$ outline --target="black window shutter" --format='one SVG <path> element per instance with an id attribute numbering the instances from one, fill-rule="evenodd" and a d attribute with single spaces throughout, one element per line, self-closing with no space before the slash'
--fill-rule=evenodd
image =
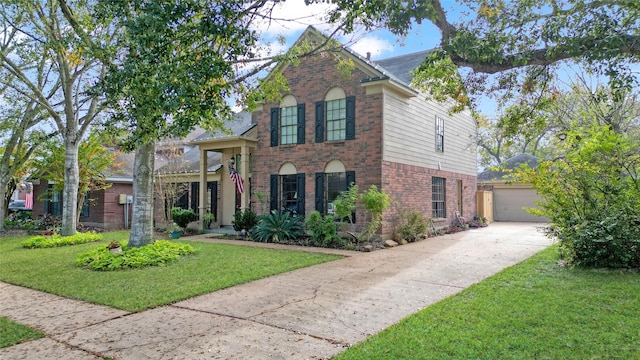
<path id="1" fill-rule="evenodd" d="M 280 109 L 278 108 L 271 108 L 270 115 L 270 144 L 273 148 L 273 146 L 277 146 L 279 142 L 278 135 L 279 115 Z"/>
<path id="2" fill-rule="evenodd" d="M 315 209 L 322 214 L 325 214 L 324 197 L 324 178 L 325 174 L 321 172 L 319 173 L 315 173 Z"/>
<path id="3" fill-rule="evenodd" d="M 346 171 L 346 174 L 347 186 L 350 187 L 352 183 L 356 185 L 355 171 Z M 356 222 L 356 213 L 355 211 L 352 215 L 353 221 L 355 224 Z"/>
<path id="4" fill-rule="evenodd" d="M 217 221 L 218 217 L 217 213 L 218 201 L 218 182 L 216 181 L 211 181 L 213 182 L 208 182 L 208 186 L 211 192 L 210 198 L 211 208 L 211 212 L 215 217 Z"/>
<path id="5" fill-rule="evenodd" d="M 298 215 L 300 215 L 304 216 L 305 214 L 305 174 L 303 173 L 299 173 L 296 175 L 297 195 L 297 203 Z"/>
<path id="6" fill-rule="evenodd" d="M 271 175 L 270 176 L 270 210 L 279 210 L 278 207 L 278 176 L 277 174 L 273 174 Z"/>
<path id="7" fill-rule="evenodd" d="M 325 123 L 324 108 L 324 101 L 319 101 L 315 103 L 315 143 L 319 143 L 324 141 Z"/>
<path id="8" fill-rule="evenodd" d="M 300 144 L 304 144 L 305 142 L 305 104 L 300 104 L 298 105 L 297 106 L 297 143 Z"/>
<path id="9" fill-rule="evenodd" d="M 346 132 L 345 137 L 347 140 L 351 140 L 355 139 L 355 96 L 351 96 L 346 98 Z"/>
<path id="10" fill-rule="evenodd" d="M 199 204 L 199 182 L 192 182 L 191 185 L 191 208 L 197 215 L 199 212 L 199 208 L 198 210 Z"/>

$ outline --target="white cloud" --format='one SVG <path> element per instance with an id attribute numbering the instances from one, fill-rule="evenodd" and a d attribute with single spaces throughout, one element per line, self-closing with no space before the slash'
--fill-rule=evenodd
<path id="1" fill-rule="evenodd" d="M 386 53 L 394 52 L 394 45 L 388 41 L 377 37 L 364 37 L 354 42 L 354 43 L 348 46 L 353 50 L 365 58 L 368 51 L 371 53 L 371 58 L 377 58 Z"/>

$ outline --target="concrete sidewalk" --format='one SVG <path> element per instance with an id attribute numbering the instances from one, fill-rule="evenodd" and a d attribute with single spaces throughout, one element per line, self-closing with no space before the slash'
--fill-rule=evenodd
<path id="1" fill-rule="evenodd" d="M 414 313 L 542 250 L 552 243 L 537 229 L 541 224 L 513 223 L 495 223 L 486 228 L 437 237 L 399 247 L 366 253 L 354 253 L 343 259 L 283 274 L 193 298 L 170 305 L 137 313 L 132 313 L 59 297 L 0 282 L 0 315 L 45 332 L 48 337 L 0 350 L 0 359 L 100 359 L 104 357 L 119 359 L 325 359 Z"/>

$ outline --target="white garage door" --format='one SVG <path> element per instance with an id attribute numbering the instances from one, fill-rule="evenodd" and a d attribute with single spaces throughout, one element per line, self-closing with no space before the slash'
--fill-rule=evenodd
<path id="1" fill-rule="evenodd" d="M 527 212 L 524 208 L 537 207 L 534 201 L 540 198 L 534 189 L 520 188 L 494 188 L 494 220 L 499 221 L 528 222 L 547 222 L 546 218 L 535 216 Z"/>

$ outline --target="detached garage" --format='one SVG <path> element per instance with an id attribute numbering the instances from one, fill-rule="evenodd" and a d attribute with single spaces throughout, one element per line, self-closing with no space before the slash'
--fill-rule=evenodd
<path id="1" fill-rule="evenodd" d="M 535 216 L 526 211 L 526 208 L 536 208 L 535 200 L 541 199 L 537 192 L 526 184 L 516 185 L 502 185 L 506 187 L 494 185 L 493 189 L 494 207 L 494 221 L 500 221 L 523 222 L 547 222 L 546 218 Z"/>
<path id="2" fill-rule="evenodd" d="M 547 218 L 535 216 L 527 212 L 526 208 L 534 208 L 538 207 L 534 202 L 541 198 L 529 184 L 516 183 L 511 185 L 505 183 L 508 179 L 509 169 L 519 168 L 521 164 L 526 164 L 530 167 L 537 167 L 537 158 L 531 155 L 525 154 L 521 154 L 506 161 L 501 165 L 500 170 L 488 170 L 483 172 L 478 175 L 478 185 L 480 190 L 491 190 L 493 193 L 493 216 L 495 221 L 526 222 L 547 222 Z"/>

